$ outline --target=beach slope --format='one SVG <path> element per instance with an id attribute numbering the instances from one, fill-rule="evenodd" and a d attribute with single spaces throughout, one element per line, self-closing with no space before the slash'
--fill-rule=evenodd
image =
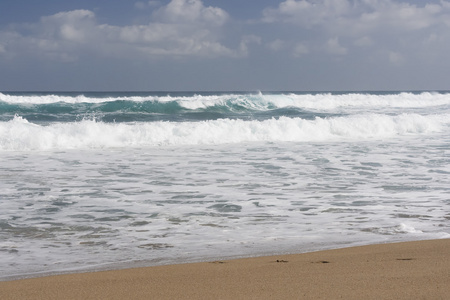
<path id="1" fill-rule="evenodd" d="M 285 255 L 187 264 L 173 265 L 55 276 L 0 282 L 0 298 L 4 300 L 9 299 L 448 299 L 450 292 L 450 239 L 373 245 L 292 255 Z"/>

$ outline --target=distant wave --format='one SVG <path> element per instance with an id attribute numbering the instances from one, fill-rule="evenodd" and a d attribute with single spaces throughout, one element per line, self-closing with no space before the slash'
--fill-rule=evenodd
<path id="1" fill-rule="evenodd" d="M 137 147 L 171 145 L 186 145 L 219 144 L 249 142 L 291 142 L 360 140 L 390 138 L 401 135 L 411 135 L 424 134 L 442 131 L 449 121 L 449 115 L 437 115 L 423 116 L 416 114 L 402 114 L 395 116 L 376 114 L 367 114 L 327 118 L 317 118 L 310 120 L 299 118 L 280 117 L 261 121 L 253 120 L 228 119 L 210 120 L 199 122 L 158 122 L 106 123 L 93 120 L 83 120 L 78 122 L 62 123 L 55 123 L 45 126 L 31 123 L 19 116 L 7 122 L 0 122 L 0 150 L 12 151 L 71 149 L 111 148 L 118 147 Z"/>
<path id="2" fill-rule="evenodd" d="M 59 103 L 80 104 L 84 103 L 95 104 L 110 102 L 127 103 L 131 102 L 159 104 L 164 103 L 175 103 L 179 106 L 191 110 L 195 110 L 213 107 L 225 107 L 231 110 L 247 109 L 252 110 L 263 110 L 287 107 L 294 107 L 317 110 L 335 109 L 341 107 L 402 107 L 406 108 L 413 107 L 426 107 L 446 105 L 450 105 L 450 93 L 433 93 L 429 92 L 417 93 L 405 93 L 379 94 L 349 93 L 345 94 L 333 94 L 329 93 L 309 94 L 282 93 L 278 94 L 230 94 L 174 96 L 167 95 L 163 96 L 150 95 L 146 96 L 110 96 L 106 95 L 100 97 L 80 95 L 58 95 L 54 94 L 42 95 L 13 95 L 0 93 L 0 102 L 19 105 L 28 104 L 38 105 Z"/>
<path id="3" fill-rule="evenodd" d="M 317 94 L 297 94 L 293 93 L 277 94 L 250 93 L 244 94 L 221 94 L 201 95 L 197 94 L 183 95 L 141 95 L 113 93 L 96 93 L 84 95 L 70 94 L 0 94 L 0 121 L 8 121 L 19 115 L 34 123 L 41 124 L 52 122 L 75 122 L 87 119 L 94 119 L 106 122 L 143 122 L 166 121 L 176 122 L 227 119 L 256 120 L 260 121 L 285 116 L 311 120 L 317 117 L 332 117 L 372 112 L 382 114 L 416 113 L 424 114 L 423 108 L 427 108 L 426 114 L 436 113 L 450 107 L 450 93 L 425 93 L 367 94 L 358 93 L 336 94 L 327 93 Z"/>

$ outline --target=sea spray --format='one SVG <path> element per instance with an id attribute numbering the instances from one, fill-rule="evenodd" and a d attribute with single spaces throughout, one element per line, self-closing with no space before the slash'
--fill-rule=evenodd
<path id="1" fill-rule="evenodd" d="M 0 150 L 9 151 L 44 150 L 85 149 L 127 147 L 138 147 L 172 145 L 206 145 L 252 142 L 286 142 L 337 141 L 381 139 L 404 135 L 432 133 L 441 131 L 443 126 L 447 124 L 448 118 L 432 116 L 423 116 L 415 114 L 403 114 L 396 116 L 373 114 L 364 115 L 328 118 L 316 118 L 312 120 L 297 118 L 280 117 L 261 121 L 254 120 L 250 121 L 226 119 L 211 120 L 198 122 L 160 122 L 106 123 L 94 120 L 83 120 L 79 122 L 59 123 L 53 123 L 49 125 L 39 125 L 31 123 L 19 116 L 8 122 L 0 122 Z"/>

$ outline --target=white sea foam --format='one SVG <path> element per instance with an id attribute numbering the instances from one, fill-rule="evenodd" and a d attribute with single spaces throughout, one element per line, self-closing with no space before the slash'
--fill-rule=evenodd
<path id="1" fill-rule="evenodd" d="M 420 108 L 446 105 L 450 105 L 450 94 L 442 94 L 436 93 L 424 92 L 419 94 L 405 93 L 381 95 L 371 94 L 362 94 L 356 93 L 336 95 L 332 94 L 310 94 L 306 95 L 298 94 L 276 95 L 265 95 L 264 99 L 269 102 L 274 104 L 279 107 L 283 107 L 290 106 L 308 109 L 319 110 L 331 110 L 339 108 L 343 109 L 355 107 L 378 108 Z"/>
<path id="2" fill-rule="evenodd" d="M 224 119 L 195 122 L 105 123 L 92 120 L 84 120 L 80 122 L 66 123 L 53 123 L 46 126 L 34 124 L 19 116 L 10 121 L 0 123 L 0 149 L 8 151 L 67 149 L 84 149 L 121 147 L 175 145 L 220 144 L 250 142 L 280 142 L 287 141 L 292 142 L 358 140 L 390 138 L 401 135 L 410 135 L 439 132 L 450 120 L 448 115 L 439 115 L 423 116 L 415 114 L 403 114 L 396 116 L 373 114 L 362 115 L 330 118 L 318 118 L 311 120 L 284 117 L 260 121 L 251 121 Z"/>
<path id="3" fill-rule="evenodd" d="M 151 265 L 242 256 L 310 251 L 333 247 L 408 240 L 450 237 L 448 189 L 448 137 L 444 132 L 435 136 L 423 135 L 371 141 L 308 143 L 243 143 L 235 145 L 157 147 L 149 148 L 104 149 L 39 152 L 3 152 L 0 159 L 0 260 L 3 264 L 0 280 L 8 276 L 104 267 L 108 264 L 123 263 L 112 267 L 130 266 L 137 260 Z"/>
<path id="4" fill-rule="evenodd" d="M 375 94 L 352 93 L 344 94 L 262 94 L 239 94 L 205 95 L 179 96 L 170 95 L 160 96 L 151 95 L 147 96 L 138 96 L 88 97 L 82 94 L 75 96 L 51 95 L 13 95 L 0 93 L 0 101 L 13 104 L 48 104 L 61 102 L 74 104 L 79 103 L 101 103 L 122 100 L 139 102 L 150 101 L 165 103 L 170 102 L 176 102 L 183 107 L 187 109 L 202 109 L 214 106 L 221 106 L 238 105 L 248 109 L 255 109 L 264 110 L 270 108 L 297 107 L 302 109 L 319 110 L 329 110 L 355 108 L 361 107 L 372 108 L 418 108 L 450 105 L 450 93 L 438 93 L 425 92 L 417 94 L 411 93 Z"/>
<path id="5" fill-rule="evenodd" d="M 450 237 L 449 190 L 450 161 L 448 156 L 450 119 L 448 94 L 436 93 L 377 95 L 352 94 L 276 95 L 259 94 L 168 96 L 137 97 L 123 93 L 130 101 L 174 102 L 169 105 L 149 105 L 140 111 L 140 105 L 121 103 L 111 105 L 118 116 L 123 112 L 127 118 L 110 124 L 113 118 L 87 119 L 86 115 L 96 114 L 96 105 L 77 105 L 75 103 L 125 100 L 116 93 L 111 99 L 61 95 L 4 99 L 12 95 L 0 94 L 0 107 L 6 108 L 0 124 L 0 260 L 3 264 L 0 281 L 12 275 L 35 274 L 52 271 L 84 270 L 122 262 L 129 268 L 131 261 L 144 261 L 149 264 L 184 262 L 199 259 L 221 259 L 225 256 L 243 256 L 316 250 L 325 248 L 394 241 Z M 75 104 L 36 107 L 24 103 L 52 103 L 61 101 Z M 20 103 L 20 115 L 13 116 L 17 107 L 3 103 Z M 170 116 L 164 119 L 157 119 L 159 112 Z M 301 109 L 275 109 L 295 106 Z M 147 114 L 155 118 L 139 118 Z"/>
<path id="6" fill-rule="evenodd" d="M 172 100 L 171 96 L 165 97 L 150 96 L 144 97 L 136 96 L 114 97 L 88 97 L 82 94 L 75 96 L 67 96 L 54 94 L 38 95 L 13 95 L 0 93 L 0 101 L 13 104 L 39 104 L 66 103 L 74 104 L 81 103 L 99 103 L 110 102 L 120 100 L 124 100 L 140 102 L 145 101 L 159 101 L 163 102 Z"/>

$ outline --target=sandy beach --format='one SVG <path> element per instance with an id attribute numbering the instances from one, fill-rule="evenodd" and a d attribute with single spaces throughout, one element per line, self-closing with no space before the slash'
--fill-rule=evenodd
<path id="1" fill-rule="evenodd" d="M 385 244 L 364 246 L 299 254 L 196 263 L 64 275 L 0 282 L 0 299 L 7 299 L 447 299 L 450 294 L 450 239 Z"/>

